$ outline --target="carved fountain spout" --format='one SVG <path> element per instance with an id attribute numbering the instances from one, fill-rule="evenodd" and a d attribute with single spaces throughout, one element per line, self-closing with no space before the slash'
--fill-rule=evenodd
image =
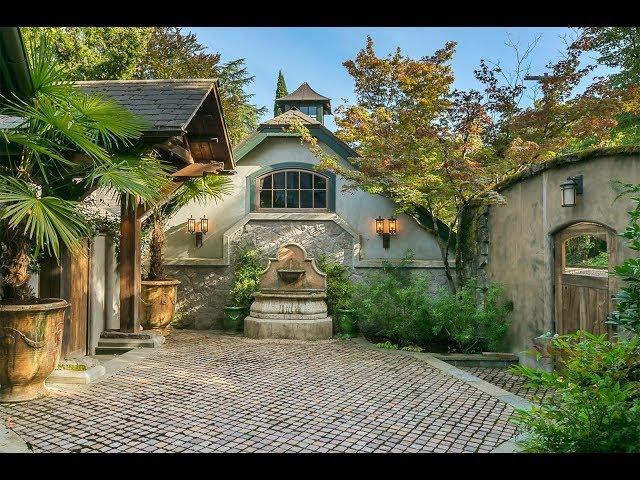
<path id="1" fill-rule="evenodd" d="M 279 249 L 276 258 L 271 258 L 267 269 L 263 272 L 260 282 L 260 291 L 255 293 L 249 316 L 245 318 L 244 329 L 246 336 L 253 338 L 283 338 L 308 340 L 329 339 L 332 335 L 332 318 L 327 316 L 326 293 L 326 274 L 320 271 L 312 258 L 307 258 L 306 252 L 302 246 L 297 244 L 288 244 Z"/>

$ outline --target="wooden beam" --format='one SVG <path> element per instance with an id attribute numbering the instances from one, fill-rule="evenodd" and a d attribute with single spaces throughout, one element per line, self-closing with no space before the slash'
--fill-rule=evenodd
<path id="1" fill-rule="evenodd" d="M 140 297 L 141 267 L 140 248 L 141 222 L 138 217 L 137 206 L 130 203 L 126 205 L 121 199 L 120 249 L 120 263 L 119 267 L 120 279 L 120 331 L 127 332 L 138 332 L 140 327 L 138 312 Z"/>
<path id="2" fill-rule="evenodd" d="M 191 164 L 195 162 L 189 150 L 182 147 L 178 145 L 172 144 L 168 144 L 165 143 L 161 144 L 157 144 L 156 147 L 169 152 L 173 154 L 178 157 L 186 163 Z"/>
<path id="3" fill-rule="evenodd" d="M 224 162 L 213 162 L 211 163 L 195 163 L 187 166 L 171 174 L 172 177 L 176 179 L 186 179 L 194 177 L 200 177 L 207 173 L 214 174 L 216 173 L 224 168 Z"/>

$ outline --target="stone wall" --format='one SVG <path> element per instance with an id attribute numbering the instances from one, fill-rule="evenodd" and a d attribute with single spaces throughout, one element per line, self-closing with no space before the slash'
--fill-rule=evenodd
<path id="1" fill-rule="evenodd" d="M 352 281 L 360 281 L 372 268 L 353 268 L 353 253 L 360 240 L 333 221 L 299 221 L 251 220 L 235 233 L 230 240 L 231 251 L 230 266 L 190 266 L 170 265 L 166 267 L 168 276 L 182 281 L 178 291 L 178 310 L 182 325 L 200 329 L 217 328 L 221 326 L 224 306 L 229 305 L 231 301 L 230 292 L 233 281 L 233 265 L 237 248 L 258 248 L 266 268 L 268 258 L 274 256 L 279 248 L 285 244 L 293 242 L 302 245 L 310 256 L 316 259 L 325 254 L 330 260 L 342 263 L 351 271 Z M 433 277 L 432 287 L 434 291 L 438 286 L 446 285 L 446 280 L 442 269 L 417 269 L 411 269 Z"/>

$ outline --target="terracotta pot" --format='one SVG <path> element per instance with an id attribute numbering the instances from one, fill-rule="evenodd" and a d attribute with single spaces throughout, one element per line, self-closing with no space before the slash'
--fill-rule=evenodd
<path id="1" fill-rule="evenodd" d="M 143 280 L 141 283 L 141 295 L 139 315 L 141 324 L 144 329 L 166 329 L 172 320 L 175 313 L 175 307 L 177 299 L 177 288 L 180 283 L 178 280 Z"/>
<path id="2" fill-rule="evenodd" d="M 64 325 L 64 313 L 69 304 L 64 299 L 39 299 L 30 304 L 0 304 L 0 402 L 19 402 L 39 398 L 46 394 L 45 380 L 55 368 L 61 355 L 61 343 Z"/>

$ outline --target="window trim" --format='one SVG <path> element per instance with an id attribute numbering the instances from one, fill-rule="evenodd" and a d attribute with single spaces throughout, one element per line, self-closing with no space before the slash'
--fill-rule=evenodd
<path id="1" fill-rule="evenodd" d="M 269 172 L 266 172 L 261 175 L 255 177 L 254 182 L 255 193 L 254 208 L 252 211 L 259 212 L 316 212 L 320 213 L 329 211 L 330 180 L 327 175 L 319 172 L 308 169 L 296 168 L 284 168 Z M 286 192 L 290 190 L 300 192 L 304 190 L 312 192 L 312 197 L 316 190 L 314 184 L 314 180 L 312 176 L 312 189 L 300 189 L 300 182 L 297 189 L 288 189 L 287 184 L 286 172 L 308 173 L 321 177 L 325 179 L 325 188 L 318 191 L 324 190 L 326 194 L 325 202 L 326 206 L 322 208 L 268 207 L 260 207 L 260 194 L 262 190 L 259 186 L 260 180 L 267 176 L 272 176 L 278 173 L 285 173 L 285 187 L 282 189 L 276 189 L 272 179 L 272 189 L 265 189 L 271 191 L 280 190 L 284 190 L 286 199 Z"/>
<path id="2" fill-rule="evenodd" d="M 318 213 L 335 212 L 336 206 L 336 176 L 333 172 L 315 170 L 313 164 L 300 162 L 284 162 L 265 166 L 246 177 L 246 188 L 245 213 L 257 212 L 266 213 Z M 283 170 L 294 170 L 305 171 L 323 176 L 327 179 L 327 206 L 325 209 L 291 208 L 267 208 L 259 209 L 259 190 L 257 184 L 257 179 L 269 173 L 275 173 Z"/>

